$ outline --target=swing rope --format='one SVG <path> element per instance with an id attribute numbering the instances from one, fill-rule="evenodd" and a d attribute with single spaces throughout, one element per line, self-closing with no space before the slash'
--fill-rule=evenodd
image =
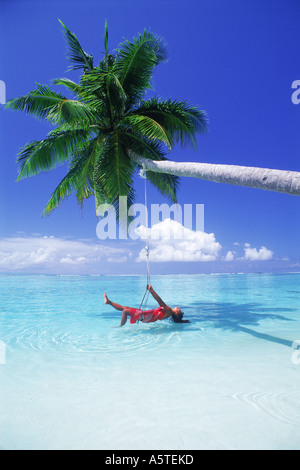
<path id="1" fill-rule="evenodd" d="M 140 175 L 145 181 L 145 196 L 146 218 L 146 245 L 145 249 L 146 253 L 147 269 L 147 280 L 146 289 L 140 305 L 140 310 L 142 310 L 147 304 L 149 294 L 149 290 L 147 288 L 148 285 L 150 285 L 150 272 L 149 253 L 149 249 L 148 228 L 148 214 L 147 193 L 147 180 L 146 171 L 144 166 L 143 164 L 143 167 L 140 171 Z"/>

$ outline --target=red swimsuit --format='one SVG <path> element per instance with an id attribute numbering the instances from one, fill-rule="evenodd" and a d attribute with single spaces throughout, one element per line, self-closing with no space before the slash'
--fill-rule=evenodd
<path id="1" fill-rule="evenodd" d="M 158 307 L 160 308 L 152 309 L 154 310 L 143 311 L 139 309 L 130 309 L 130 323 L 135 323 L 140 320 L 141 315 L 143 314 L 143 318 L 141 321 L 145 323 L 154 322 L 158 320 L 162 320 L 164 318 L 165 312 L 164 308 L 162 307 Z"/>

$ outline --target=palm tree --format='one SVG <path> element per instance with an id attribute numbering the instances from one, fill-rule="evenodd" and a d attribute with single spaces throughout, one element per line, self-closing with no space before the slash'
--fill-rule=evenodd
<path id="1" fill-rule="evenodd" d="M 134 198 L 133 178 L 135 172 L 142 167 L 131 155 L 142 155 L 144 159 L 163 161 L 168 150 L 177 142 L 195 145 L 195 133 L 207 131 L 207 122 L 205 113 L 183 101 L 173 100 L 163 100 L 155 97 L 145 100 L 145 94 L 151 87 L 151 79 L 155 67 L 166 60 L 165 46 L 161 38 L 146 30 L 131 42 L 125 41 L 113 55 L 108 52 L 108 40 L 107 25 L 105 25 L 105 55 L 97 67 L 93 65 L 93 57 L 85 52 L 80 45 L 76 36 L 61 22 L 67 43 L 72 70 L 82 69 L 82 74 L 78 83 L 66 78 L 53 80 L 54 85 L 63 85 L 73 95 L 70 99 L 60 92 L 52 91 L 48 86 L 37 84 L 37 88 L 26 95 L 9 101 L 7 107 L 50 121 L 55 127 L 44 140 L 31 142 L 23 147 L 18 156 L 19 170 L 18 180 L 49 170 L 68 162 L 69 170 L 55 190 L 45 208 L 43 214 L 48 214 L 74 190 L 79 204 L 91 196 L 95 196 L 96 206 L 103 203 L 113 204 L 118 215 L 119 196 L 127 196 L 127 205 L 132 205 Z M 176 192 L 179 178 L 168 174 L 149 171 L 146 178 L 162 192 L 176 202 Z"/>
<path id="2" fill-rule="evenodd" d="M 201 163 L 182 163 L 167 161 L 166 154 L 176 144 L 196 146 L 196 133 L 207 131 L 207 118 L 205 112 L 183 101 L 159 98 L 155 96 L 145 99 L 147 91 L 151 89 L 151 80 L 155 67 L 166 60 L 165 44 L 161 38 L 146 30 L 131 41 L 124 41 L 112 55 L 108 50 L 108 36 L 106 23 L 104 36 L 105 54 L 99 65 L 95 67 L 93 56 L 84 51 L 75 35 L 61 22 L 68 47 L 71 70 L 83 70 L 78 83 L 66 78 L 53 80 L 53 85 L 63 85 L 73 97 L 51 90 L 48 86 L 38 84 L 34 91 L 8 102 L 7 107 L 14 110 L 22 111 L 52 123 L 55 127 L 44 140 L 31 142 L 23 147 L 18 156 L 19 170 L 18 180 L 55 168 L 59 165 L 69 164 L 68 172 L 54 191 L 42 214 L 47 215 L 74 190 L 79 204 L 94 195 L 96 206 L 103 203 L 113 204 L 118 215 L 119 196 L 127 196 L 128 207 L 132 204 L 135 195 L 133 185 L 135 172 L 142 167 L 147 170 L 147 179 L 175 203 L 179 176 L 190 176 L 208 180 L 300 195 L 300 173 L 296 172 L 226 165 L 217 165 Z"/>

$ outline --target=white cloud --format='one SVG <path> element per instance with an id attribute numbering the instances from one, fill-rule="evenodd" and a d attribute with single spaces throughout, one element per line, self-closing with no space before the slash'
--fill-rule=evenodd
<path id="1" fill-rule="evenodd" d="M 224 259 L 226 260 L 224 261 L 232 261 L 234 258 L 234 253 L 232 251 L 228 251 Z"/>
<path id="2" fill-rule="evenodd" d="M 137 255 L 135 250 L 140 249 L 138 244 L 127 241 L 125 245 L 112 245 L 107 242 L 86 240 L 57 238 L 53 236 L 36 235 L 27 237 L 21 233 L 18 236 L 0 239 L 0 272 L 24 272 L 58 274 L 90 274 L 115 271 L 127 270 L 129 263 L 134 271 L 133 260 L 145 262 L 146 256 L 144 247 Z M 263 245 L 260 249 L 252 248 L 248 243 L 244 245 L 244 256 L 239 257 L 233 249 L 222 254 L 222 246 L 216 239 L 214 234 L 200 231 L 194 231 L 185 227 L 175 220 L 166 219 L 147 230 L 150 247 L 150 262 L 193 262 L 222 260 L 227 261 L 248 261 L 271 260 L 274 253 Z M 147 231 L 146 227 L 141 226 L 136 229 L 141 239 L 146 240 Z"/>
<path id="3" fill-rule="evenodd" d="M 69 254 L 68 256 L 60 259 L 60 263 L 65 264 L 73 264 L 75 265 L 83 263 L 87 263 L 88 261 L 88 260 L 85 256 L 75 257 L 72 258 Z"/>
<path id="4" fill-rule="evenodd" d="M 256 261 L 261 260 L 268 260 L 272 259 L 273 255 L 272 251 L 263 246 L 258 250 L 255 248 L 251 248 L 250 244 L 246 243 L 244 245 L 244 251 L 245 253 L 243 259 L 248 260 L 252 260 Z"/>
<path id="5" fill-rule="evenodd" d="M 215 239 L 215 235 L 212 233 L 209 234 L 201 231 L 194 231 L 185 227 L 178 222 L 169 218 L 152 226 L 147 233 L 147 228 L 143 226 L 139 226 L 136 230 L 139 236 L 145 240 L 148 236 L 150 247 L 150 261 L 155 262 L 184 261 L 184 262 L 199 261 L 212 261 L 217 259 L 222 248 L 220 244 Z M 142 249 L 139 254 L 137 261 L 144 261 L 146 256 L 146 250 Z"/>
<path id="6" fill-rule="evenodd" d="M 117 257 L 116 256 L 114 257 L 109 257 L 107 258 L 107 262 L 112 263 L 126 263 L 124 262 L 128 261 L 128 256 L 130 256 L 131 255 L 126 256 L 128 255 L 121 256 L 121 255 Z"/>
<path id="7" fill-rule="evenodd" d="M 26 271 L 29 272 L 61 272 L 61 270 L 68 270 L 72 272 L 79 272 L 82 266 L 98 268 L 103 261 L 110 261 L 125 262 L 131 251 L 118 248 L 111 247 L 86 240 L 70 240 L 51 236 L 27 237 L 13 237 L 0 239 L 0 272 Z"/>

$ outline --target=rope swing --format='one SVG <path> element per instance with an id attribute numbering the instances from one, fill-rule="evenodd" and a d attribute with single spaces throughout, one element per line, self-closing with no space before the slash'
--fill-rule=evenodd
<path id="1" fill-rule="evenodd" d="M 149 290 L 147 289 L 147 285 L 150 285 L 150 272 L 149 253 L 149 249 L 148 228 L 148 214 L 147 193 L 147 179 L 146 170 L 143 164 L 143 168 L 140 171 L 140 177 L 144 179 L 145 183 L 145 196 L 146 218 L 146 245 L 145 249 L 146 253 L 147 271 L 147 278 L 146 289 L 140 305 L 140 310 L 144 310 L 143 309 L 147 304 L 149 294 Z"/>

